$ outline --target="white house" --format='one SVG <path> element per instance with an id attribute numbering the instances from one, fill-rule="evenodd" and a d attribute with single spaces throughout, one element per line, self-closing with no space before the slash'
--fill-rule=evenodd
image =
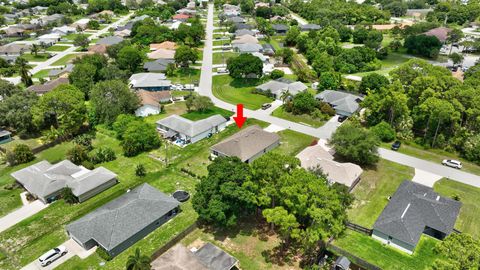
<path id="1" fill-rule="evenodd" d="M 161 112 L 161 108 L 160 103 L 166 103 L 171 101 L 172 97 L 169 91 L 155 91 L 137 90 L 137 94 L 139 97 L 141 102 L 141 106 L 135 111 L 135 115 L 141 117 L 146 117 L 146 116 L 159 114 Z"/>
<path id="2" fill-rule="evenodd" d="M 56 44 L 59 40 L 60 42 L 61 37 L 59 34 L 55 34 L 54 33 L 50 34 L 46 34 L 41 36 L 37 38 L 36 43 L 40 44 L 51 45 L 49 46 Z"/>
<path id="3" fill-rule="evenodd" d="M 69 34 L 76 33 L 76 28 L 63 25 L 65 26 L 58 27 L 54 27 L 51 32 L 51 34 L 57 34 L 61 36 L 64 36 Z"/>

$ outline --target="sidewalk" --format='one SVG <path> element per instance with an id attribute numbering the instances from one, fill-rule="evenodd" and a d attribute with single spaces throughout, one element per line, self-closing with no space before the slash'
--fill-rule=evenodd
<path id="1" fill-rule="evenodd" d="M 25 205 L 18 209 L 10 213 L 5 216 L 0 218 L 0 232 L 2 232 L 13 226 L 23 220 L 35 214 L 49 206 L 38 200 L 35 201 L 29 204 Z"/>

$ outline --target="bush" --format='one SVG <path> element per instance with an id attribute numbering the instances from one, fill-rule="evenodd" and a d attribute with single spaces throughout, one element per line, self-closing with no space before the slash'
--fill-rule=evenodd
<path id="1" fill-rule="evenodd" d="M 107 252 L 105 249 L 99 246 L 96 251 L 97 255 L 104 260 L 108 261 L 112 260 L 112 258 Z"/>
<path id="2" fill-rule="evenodd" d="M 277 79 L 283 77 L 285 75 L 284 71 L 275 69 L 275 70 L 272 71 L 270 75 L 271 79 Z"/>
<path id="3" fill-rule="evenodd" d="M 323 101 L 320 105 L 320 108 L 321 112 L 330 116 L 334 116 L 336 113 L 336 112 L 328 103 L 324 102 Z"/>
<path id="4" fill-rule="evenodd" d="M 108 147 L 101 147 L 91 152 L 89 160 L 94 164 L 95 164 L 112 161 L 116 159 L 116 156 L 114 150 Z"/>
<path id="5" fill-rule="evenodd" d="M 19 144 L 14 147 L 14 148 L 12 152 L 7 152 L 6 159 L 10 166 L 14 166 L 20 164 L 26 163 L 31 161 L 35 159 L 35 157 L 33 153 L 29 147 L 27 145 L 23 144 Z"/>
<path id="6" fill-rule="evenodd" d="M 143 164 L 138 164 L 135 169 L 135 172 L 136 176 L 141 177 L 147 176 L 146 175 L 146 170 Z"/>
<path id="7" fill-rule="evenodd" d="M 476 135 L 470 137 L 466 139 L 463 148 L 463 154 L 466 159 L 472 161 L 476 163 L 480 163 L 480 135 Z"/>
<path id="8" fill-rule="evenodd" d="M 88 151 L 91 151 L 93 149 L 92 142 L 92 141 L 95 137 L 94 135 L 90 134 L 81 134 L 83 135 L 76 136 L 73 141 L 76 144 L 84 146 Z"/>
<path id="9" fill-rule="evenodd" d="M 134 156 L 142 152 L 151 150 L 160 147 L 160 139 L 157 131 L 154 125 L 138 120 L 133 122 L 132 122 L 123 135 L 123 140 L 121 143 L 124 151 L 124 155 L 128 157 Z"/>
<path id="10" fill-rule="evenodd" d="M 82 162 L 82 166 L 86 168 L 86 169 L 93 170 L 95 168 L 93 163 L 90 161 L 86 160 Z"/>
<path id="11" fill-rule="evenodd" d="M 71 189 L 72 188 L 66 187 L 68 188 L 64 188 L 62 192 L 62 197 L 65 201 L 66 203 L 70 204 L 74 204 L 78 202 L 78 198 L 74 195 Z"/>
<path id="12" fill-rule="evenodd" d="M 75 144 L 72 148 L 67 151 L 67 158 L 75 164 L 78 165 L 82 164 L 83 161 L 88 160 L 88 158 L 87 149 L 82 145 Z"/>
<path id="13" fill-rule="evenodd" d="M 371 128 L 371 130 L 381 141 L 385 142 L 389 142 L 395 139 L 395 130 L 387 123 L 383 121 Z"/>

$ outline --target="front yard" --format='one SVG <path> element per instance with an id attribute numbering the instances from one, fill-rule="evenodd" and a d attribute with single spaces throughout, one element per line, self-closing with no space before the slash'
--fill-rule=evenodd
<path id="1" fill-rule="evenodd" d="M 408 269 L 423 270 L 431 269 L 433 263 L 437 257 L 433 250 L 435 246 L 439 241 L 426 235 L 423 234 L 415 250 L 414 254 L 410 255 L 385 245 L 369 236 L 349 230 L 347 230 L 343 236 L 332 243 L 335 246 L 339 247 L 360 258 L 385 270 L 404 270 Z"/>
<path id="2" fill-rule="evenodd" d="M 172 84 L 178 84 L 176 83 L 183 84 L 194 84 L 194 83 L 198 84 L 200 79 L 200 75 L 201 71 L 199 69 L 187 68 L 180 68 L 176 69 L 173 76 L 168 76 L 168 79 L 172 81 Z"/>
<path id="3" fill-rule="evenodd" d="M 228 75 L 213 76 L 213 94 L 218 98 L 226 102 L 233 104 L 243 104 L 245 108 L 255 110 L 260 108 L 262 104 L 272 102 L 272 99 L 262 95 L 252 93 L 253 88 L 263 82 L 257 79 L 234 79 Z"/>
<path id="4" fill-rule="evenodd" d="M 65 65 L 70 62 L 75 58 L 80 56 L 83 54 L 73 53 L 72 54 L 68 54 L 58 60 L 51 65 L 56 66 L 61 66 Z"/>
<path id="5" fill-rule="evenodd" d="M 414 175 L 414 169 L 400 164 L 382 159 L 380 159 L 376 166 L 371 168 L 362 168 L 365 170 L 360 177 L 361 179 L 359 183 L 355 186 L 352 192 L 355 198 L 352 208 L 348 210 L 349 221 L 370 228 L 372 228 L 376 220 L 384 208 L 388 203 L 388 197 L 394 194 L 394 193 L 402 181 L 412 179 Z"/>
<path id="6" fill-rule="evenodd" d="M 220 64 L 226 64 L 228 59 L 231 58 L 238 56 L 240 54 L 233 52 L 216 52 L 214 53 L 213 54 L 212 63 L 213 65 Z"/>
<path id="7" fill-rule="evenodd" d="M 38 53 L 37 55 L 29 53 L 26 53 L 22 55 L 23 56 L 21 57 L 30 62 L 43 62 L 49 59 L 50 58 L 50 54 L 46 53 Z"/>

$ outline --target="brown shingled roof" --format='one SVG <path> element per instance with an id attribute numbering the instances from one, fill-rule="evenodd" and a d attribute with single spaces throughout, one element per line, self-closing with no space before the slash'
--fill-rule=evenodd
<path id="1" fill-rule="evenodd" d="M 148 91 L 140 89 L 137 93 L 141 101 L 141 105 L 146 105 L 159 106 L 159 102 L 164 100 L 171 99 L 171 95 L 169 91 Z"/>
<path id="2" fill-rule="evenodd" d="M 68 78 L 60 77 L 60 78 L 46 82 L 45 84 L 39 85 L 33 85 L 27 88 L 27 90 L 34 91 L 36 94 L 41 95 L 46 93 L 49 92 L 54 89 L 58 86 L 63 84 L 67 84 L 69 83 L 69 79 Z"/>

